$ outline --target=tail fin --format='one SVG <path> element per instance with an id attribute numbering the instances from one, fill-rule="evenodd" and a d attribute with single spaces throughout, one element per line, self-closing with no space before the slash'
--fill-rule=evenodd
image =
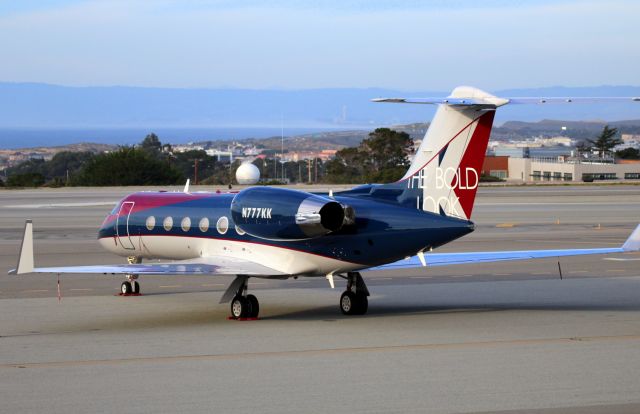
<path id="1" fill-rule="evenodd" d="M 479 178 L 494 118 L 496 108 L 507 103 L 507 99 L 501 99 L 475 88 L 467 87 L 457 87 L 447 99 L 435 100 L 380 99 L 376 101 L 410 103 L 427 103 L 440 104 L 438 109 L 408 171 L 400 181 L 413 194 L 417 197 L 416 204 L 425 211 L 467 219 L 471 218 Z"/>
<path id="2" fill-rule="evenodd" d="M 437 104 L 439 107 L 418 151 L 409 169 L 402 179 L 395 183 L 371 187 L 369 191 L 371 197 L 382 198 L 407 206 L 444 215 L 456 216 L 465 219 L 470 219 L 472 212 L 481 169 L 483 163 L 496 109 L 507 104 L 563 104 L 625 102 L 640 102 L 640 97 L 577 97 L 547 98 L 541 97 L 515 98 L 499 98 L 475 88 L 462 86 L 454 89 L 448 98 L 385 98 L 373 99 L 374 102 L 408 103 L 417 104 Z M 366 189 L 355 189 L 357 193 Z"/>

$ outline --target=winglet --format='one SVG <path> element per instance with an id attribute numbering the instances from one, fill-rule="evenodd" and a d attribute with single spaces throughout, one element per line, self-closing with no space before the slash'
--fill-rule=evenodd
<path id="1" fill-rule="evenodd" d="M 640 224 L 639 224 L 623 245 L 622 248 L 624 251 L 629 252 L 640 251 Z"/>
<path id="2" fill-rule="evenodd" d="M 190 179 L 187 179 L 187 180 L 184 187 L 183 192 L 185 193 L 189 193 L 189 191 Z"/>
<path id="3" fill-rule="evenodd" d="M 9 274 L 18 274 L 31 273 L 34 268 L 33 237 L 33 225 L 32 220 L 26 220 L 25 225 L 24 233 L 20 250 L 17 267 L 9 272 Z"/>

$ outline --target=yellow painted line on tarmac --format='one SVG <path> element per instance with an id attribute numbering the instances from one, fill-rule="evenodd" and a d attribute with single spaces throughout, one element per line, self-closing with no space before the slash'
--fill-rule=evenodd
<path id="1" fill-rule="evenodd" d="M 515 227 L 517 223 L 500 223 L 495 226 L 498 228 L 511 228 Z"/>
<path id="2" fill-rule="evenodd" d="M 205 287 L 223 287 L 226 285 L 222 284 L 203 284 L 200 286 Z"/>

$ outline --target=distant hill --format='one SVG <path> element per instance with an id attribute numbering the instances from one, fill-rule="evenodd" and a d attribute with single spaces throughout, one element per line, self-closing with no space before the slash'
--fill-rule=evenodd
<path id="1" fill-rule="evenodd" d="M 592 138 L 601 132 L 605 125 L 617 128 L 620 133 L 636 134 L 640 134 L 640 119 L 627 120 L 607 122 L 603 121 L 579 121 L 557 120 L 543 120 L 536 122 L 510 121 L 506 122 L 502 125 L 492 130 L 492 139 L 517 139 L 526 138 L 534 136 L 557 136 L 561 135 L 579 139 Z"/>
<path id="2" fill-rule="evenodd" d="M 555 136 L 562 135 L 580 139 L 593 138 L 600 133 L 605 124 L 619 129 L 620 133 L 640 134 L 640 119 L 609 122 L 595 121 L 543 120 L 535 122 L 509 121 L 500 126 L 494 126 L 491 133 L 491 140 L 519 140 L 539 136 Z M 326 149 L 338 149 L 356 146 L 376 128 L 371 127 L 367 129 L 324 131 L 306 134 L 294 134 L 284 137 L 285 151 L 314 151 Z M 38 146 L 18 148 L 10 150 L 0 150 L 0 155 L 17 151 L 27 152 L 54 153 L 62 151 L 85 152 L 99 152 L 115 150 L 118 146 L 99 143 L 78 143 L 61 146 Z M 257 145 L 267 149 L 280 150 L 282 144 L 280 135 L 266 138 L 257 138 L 209 140 L 193 141 L 194 144 L 209 147 L 223 147 L 234 142 L 238 142 L 247 145 Z M 407 133 L 415 140 L 423 138 L 430 123 L 413 123 L 401 125 L 390 125 L 389 128 Z M 160 139 L 164 143 L 176 144 L 176 142 L 161 135 Z M 139 143 L 140 139 L 133 143 Z M 561 129 L 566 126 L 566 130 Z"/>
<path id="3" fill-rule="evenodd" d="M 377 97 L 418 97 L 445 96 L 450 92 L 436 91 L 404 91 L 371 88 L 367 89 L 253 90 L 239 89 L 182 89 L 127 87 L 70 87 L 31 83 L 0 83 L 0 148 L 9 148 L 57 145 L 78 142 L 96 142 L 108 144 L 132 144 L 140 141 L 148 132 L 155 132 L 165 141 L 176 143 L 192 141 L 276 137 L 283 126 L 288 137 L 322 132 L 322 139 L 350 144 L 363 132 L 347 134 L 343 131 L 371 131 L 377 127 L 429 122 L 435 111 L 435 106 L 373 103 L 369 99 Z M 496 125 L 515 120 L 527 122 L 549 119 L 562 119 L 568 121 L 593 121 L 594 125 L 614 121 L 640 118 L 640 103 L 617 103 L 604 105 L 584 104 L 556 105 L 509 105 L 499 110 L 496 117 Z M 640 96 L 640 86 L 600 86 L 579 88 L 556 87 L 497 91 L 490 91 L 499 96 L 512 97 L 521 96 Z"/>

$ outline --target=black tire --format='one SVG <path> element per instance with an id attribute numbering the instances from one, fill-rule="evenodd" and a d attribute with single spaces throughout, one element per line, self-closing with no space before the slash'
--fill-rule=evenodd
<path id="1" fill-rule="evenodd" d="M 246 300 L 248 301 L 250 306 L 250 310 L 248 313 L 248 317 L 253 318 L 258 318 L 259 312 L 259 303 L 257 297 L 254 295 L 250 294 L 246 296 Z"/>
<path id="2" fill-rule="evenodd" d="M 244 318 L 248 317 L 250 310 L 250 305 L 249 301 L 245 297 L 241 296 L 235 296 L 231 302 L 231 317 L 235 319 Z"/>
<path id="3" fill-rule="evenodd" d="M 365 293 L 357 293 L 356 296 L 356 302 L 357 304 L 356 309 L 356 313 L 354 314 L 362 315 L 366 314 L 368 309 L 368 299 Z"/>
<path id="4" fill-rule="evenodd" d="M 121 293 L 125 295 L 133 293 L 132 292 L 132 286 L 130 282 L 126 281 L 121 284 Z"/>
<path id="5" fill-rule="evenodd" d="M 135 280 L 132 284 L 132 290 L 133 294 L 140 294 L 140 284 L 136 281 Z"/>
<path id="6" fill-rule="evenodd" d="M 356 314 L 357 306 L 357 301 L 356 296 L 353 292 L 349 291 L 344 291 L 341 296 L 339 305 L 340 305 L 341 312 L 345 315 L 352 315 Z"/>

